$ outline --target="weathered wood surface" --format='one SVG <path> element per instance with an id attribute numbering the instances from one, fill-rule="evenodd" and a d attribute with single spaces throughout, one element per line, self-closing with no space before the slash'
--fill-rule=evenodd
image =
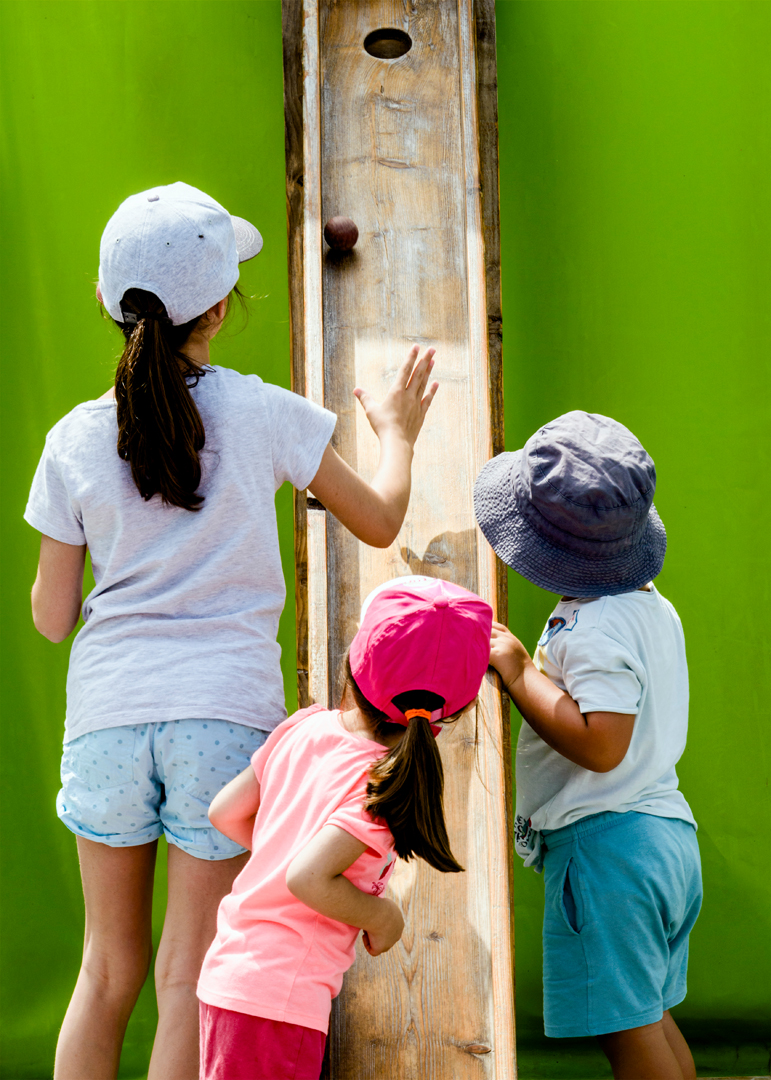
<path id="1" fill-rule="evenodd" d="M 282 6 L 286 179 L 288 231 L 288 259 L 290 306 L 290 342 L 292 358 L 292 389 L 297 393 L 305 395 L 306 385 L 305 381 L 303 234 L 304 207 L 303 190 L 304 147 L 303 142 L 303 10 L 301 2 L 288 2 Z M 308 679 L 309 664 L 308 616 L 307 516 L 306 493 L 294 490 L 295 584 L 295 598 L 297 637 L 297 678 L 299 703 L 302 708 L 310 702 Z"/>
<path id="2" fill-rule="evenodd" d="M 417 444 L 410 509 L 397 541 L 385 552 L 363 546 L 321 509 L 307 509 L 298 497 L 298 560 L 307 559 L 307 597 L 298 598 L 298 632 L 309 636 L 298 644 L 298 658 L 308 657 L 310 699 L 337 703 L 339 667 L 356 628 L 361 601 L 377 583 L 407 573 L 425 573 L 453 580 L 484 595 L 505 619 L 505 577 L 474 525 L 472 486 L 480 466 L 502 445 L 494 12 L 492 0 L 284 0 L 287 155 L 294 386 L 338 413 L 335 447 L 364 476 L 374 474 L 378 444 L 351 392 L 357 384 L 382 396 L 412 342 L 435 346 L 440 389 Z M 446 772 L 446 802 L 452 847 L 467 872 L 443 876 L 421 863 L 399 864 L 389 890 L 405 911 L 406 929 L 401 942 L 385 956 L 373 960 L 361 949 L 334 1009 L 330 1039 L 330 1073 L 334 1080 L 437 1080 L 515 1076 L 511 907 L 510 764 L 508 725 L 494 681 L 487 679 L 479 706 L 439 738 Z M 411 35 L 413 47 L 399 59 L 380 60 L 364 52 L 364 37 L 378 27 L 397 27 Z M 338 213 L 355 219 L 360 237 L 354 252 L 341 256 L 322 248 L 322 223 Z M 297 95 L 303 94 L 301 126 Z"/>

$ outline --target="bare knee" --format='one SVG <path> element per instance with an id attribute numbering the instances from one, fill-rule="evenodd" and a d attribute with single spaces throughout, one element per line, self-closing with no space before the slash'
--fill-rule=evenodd
<path id="1" fill-rule="evenodd" d="M 155 983 L 157 996 L 169 991 L 178 992 L 189 992 L 195 994 L 204 954 L 198 955 L 198 950 L 192 949 L 188 952 L 172 955 L 166 950 L 160 950 L 156 960 L 155 971 Z"/>
<path id="2" fill-rule="evenodd" d="M 96 942 L 90 941 L 86 944 L 80 974 L 90 983 L 101 999 L 110 1002 L 132 1001 L 136 999 L 148 975 L 151 961 L 151 944 L 138 948 L 123 948 Z"/>

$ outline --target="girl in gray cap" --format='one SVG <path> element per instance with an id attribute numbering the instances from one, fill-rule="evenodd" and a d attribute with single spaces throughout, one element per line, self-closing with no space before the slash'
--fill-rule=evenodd
<path id="1" fill-rule="evenodd" d="M 673 607 L 652 584 L 663 563 L 667 534 L 652 502 L 656 479 L 653 461 L 630 431 L 609 417 L 575 411 L 546 424 L 517 452 L 500 454 L 482 469 L 475 486 L 475 511 L 483 533 L 501 559 L 533 583 L 562 596 L 548 620 L 533 658 L 505 626 L 493 623 L 491 660 L 523 718 L 516 754 L 516 849 L 527 865 L 544 871 L 546 890 L 544 925 L 544 1014 L 546 1035 L 556 1037 L 597 1036 L 617 1078 L 628 1080 L 696 1080 L 692 1055 L 669 1010 L 685 998 L 689 934 L 701 905 L 701 870 L 693 816 L 679 789 L 675 766 L 685 748 L 688 712 L 688 678 L 682 626 Z"/>
<path id="2" fill-rule="evenodd" d="M 75 627 L 81 610 L 84 563 L 88 548 L 95 582 L 82 608 L 84 620 L 70 654 L 59 818 L 77 837 L 86 909 L 86 933 L 82 967 L 58 1040 L 55 1075 L 58 1080 L 116 1077 L 124 1030 L 149 968 L 154 864 L 158 838 L 168 840 L 168 905 L 155 969 L 159 1019 L 149 1072 L 150 1080 L 194 1080 L 198 1075 L 198 1006 L 195 989 L 203 957 L 214 935 L 217 906 L 248 858 L 243 847 L 213 828 L 206 815 L 213 797 L 248 765 L 252 755 L 286 715 L 277 632 L 285 597 L 274 499 L 284 481 L 311 491 L 358 539 L 379 547 L 393 542 L 408 505 L 413 447 L 437 385 L 429 382 L 433 350 L 412 350 L 382 403 L 355 391 L 380 442 L 380 467 L 368 484 L 331 449 L 335 415 L 294 393 L 210 363 L 210 343 L 223 321 L 241 264 L 263 246 L 259 231 L 192 186 L 176 183 L 133 195 L 118 208 L 102 234 L 98 295 L 126 341 L 113 387 L 100 399 L 79 404 L 49 432 L 24 517 L 42 533 L 38 574 L 31 595 L 36 629 L 53 641 L 64 641 Z"/>

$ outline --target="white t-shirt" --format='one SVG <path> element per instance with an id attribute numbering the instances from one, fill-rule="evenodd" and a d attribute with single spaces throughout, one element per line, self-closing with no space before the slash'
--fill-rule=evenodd
<path id="1" fill-rule="evenodd" d="M 293 393 L 229 369 L 214 367 L 191 390 L 205 427 L 205 445 L 201 453 L 202 480 L 197 492 L 206 498 L 197 513 L 164 504 L 158 494 L 145 503 L 134 483 L 129 464 L 118 457 L 116 407 L 112 398 L 79 404 L 49 431 L 24 517 L 36 529 L 61 542 L 89 547 L 95 583 L 83 606 L 84 625 L 73 642 L 68 673 L 65 742 L 98 729 L 185 718 L 218 718 L 271 731 L 286 716 L 277 632 L 285 597 L 275 510 L 275 493 L 285 480 L 304 490 L 314 477 L 337 420 L 333 414 Z"/>
<path id="2" fill-rule="evenodd" d="M 679 790 L 675 766 L 686 744 L 689 688 L 682 623 L 672 605 L 652 586 L 650 592 L 638 591 L 591 600 L 571 600 L 558 603 L 547 623 L 534 655 L 534 665 L 576 701 L 583 715 L 596 710 L 636 716 L 630 746 L 622 762 L 608 773 L 596 773 L 576 765 L 548 746 L 523 720 L 516 753 L 516 803 L 515 844 L 526 865 L 540 867 L 540 832 L 564 827 L 587 816 L 608 811 L 620 813 L 634 811 L 695 823 L 688 804 Z"/>

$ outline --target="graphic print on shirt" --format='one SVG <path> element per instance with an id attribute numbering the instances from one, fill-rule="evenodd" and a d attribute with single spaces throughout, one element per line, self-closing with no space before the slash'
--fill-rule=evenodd
<path id="1" fill-rule="evenodd" d="M 531 825 L 530 819 L 527 819 L 521 815 L 517 815 L 515 819 L 515 846 L 520 854 L 533 850 L 534 842 L 534 832 Z"/>
<path id="2" fill-rule="evenodd" d="M 384 893 L 386 884 L 385 879 L 394 860 L 394 855 L 390 852 L 388 859 L 384 864 L 378 879 L 372 882 L 371 890 L 371 894 L 379 897 Z"/>
<path id="3" fill-rule="evenodd" d="M 546 627 L 542 636 L 538 642 L 538 647 L 545 647 L 554 636 L 563 629 L 569 632 L 573 631 L 577 623 L 579 613 L 579 609 L 574 609 L 569 619 L 558 616 L 552 616 L 548 621 Z"/>

